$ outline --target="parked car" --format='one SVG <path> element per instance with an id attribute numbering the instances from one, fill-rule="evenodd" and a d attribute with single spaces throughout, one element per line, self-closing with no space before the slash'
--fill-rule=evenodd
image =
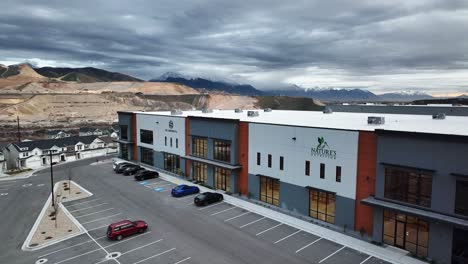
<path id="1" fill-rule="evenodd" d="M 222 201 L 223 199 L 223 195 L 218 193 L 210 192 L 205 192 L 198 195 L 194 198 L 194 201 L 195 205 L 200 206 L 206 206 L 206 205 Z"/>
<path id="2" fill-rule="evenodd" d="M 127 167 L 134 166 L 134 164 L 128 163 L 123 163 L 121 164 L 120 164 L 116 167 L 115 172 L 119 174 L 123 173 L 123 172 Z"/>
<path id="3" fill-rule="evenodd" d="M 141 220 L 134 221 L 126 220 L 122 220 L 124 221 L 117 222 L 109 225 L 107 231 L 107 236 L 109 239 L 116 240 L 120 240 L 124 237 L 132 235 L 138 233 L 142 233 L 146 231 L 148 227 L 147 223 L 146 222 Z"/>
<path id="4" fill-rule="evenodd" d="M 200 192 L 199 188 L 195 186 L 183 185 L 178 185 L 171 190 L 171 195 L 175 197 L 180 197 L 193 194 L 198 193 Z"/>
<path id="5" fill-rule="evenodd" d="M 144 171 L 140 171 L 135 174 L 134 176 L 135 180 L 140 181 L 155 178 L 159 177 L 159 173 L 155 171 L 151 171 L 145 170 Z"/>
<path id="6" fill-rule="evenodd" d="M 124 163 L 129 163 L 124 160 L 117 159 L 113 159 L 113 169 L 115 170 L 118 165 Z"/>
<path id="7" fill-rule="evenodd" d="M 134 175 L 136 173 L 141 170 L 145 170 L 145 169 L 137 165 L 133 165 L 135 166 L 129 166 L 124 169 L 123 174 L 124 175 L 126 176 L 130 175 Z"/>

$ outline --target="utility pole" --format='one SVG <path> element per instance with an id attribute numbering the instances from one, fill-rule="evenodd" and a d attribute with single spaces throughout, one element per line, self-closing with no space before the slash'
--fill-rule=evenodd
<path id="1" fill-rule="evenodd" d="M 18 142 L 21 142 L 20 125 L 19 120 L 19 116 L 17 114 L 17 134 Z"/>
<path id="2" fill-rule="evenodd" d="M 49 150 L 50 160 L 50 169 L 51 185 L 52 202 L 52 206 L 55 208 L 54 190 L 53 173 L 52 156 L 52 150 Z"/>

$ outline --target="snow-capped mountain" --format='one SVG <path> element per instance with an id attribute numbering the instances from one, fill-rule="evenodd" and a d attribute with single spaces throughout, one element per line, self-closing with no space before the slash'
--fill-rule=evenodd
<path id="1" fill-rule="evenodd" d="M 400 91 L 402 92 L 386 93 L 377 95 L 382 99 L 380 100 L 389 101 L 409 101 L 425 99 L 429 99 L 434 98 L 430 95 L 422 92 L 416 91 Z"/>

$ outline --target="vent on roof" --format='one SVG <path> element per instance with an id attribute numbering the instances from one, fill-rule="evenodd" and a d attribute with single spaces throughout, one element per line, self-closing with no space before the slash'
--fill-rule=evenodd
<path id="1" fill-rule="evenodd" d="M 378 125 L 385 124 L 385 118 L 383 117 L 373 116 L 369 116 L 368 119 L 367 123 L 370 124 L 374 125 Z"/>
<path id="2" fill-rule="evenodd" d="M 264 112 L 272 112 L 272 109 L 270 108 L 266 108 L 265 107 Z"/>
<path id="3" fill-rule="evenodd" d="M 238 108 L 237 107 L 234 111 L 236 112 L 234 113 L 241 113 L 244 111 L 242 109 Z"/>
<path id="4" fill-rule="evenodd" d="M 436 113 L 432 115 L 432 119 L 441 120 L 445 119 L 446 115 L 445 113 Z"/>
<path id="5" fill-rule="evenodd" d="M 180 110 L 171 110 L 171 115 L 181 115 L 182 113 L 182 111 Z"/>
<path id="6" fill-rule="evenodd" d="M 329 114 L 333 113 L 332 108 L 331 108 L 327 106 L 327 107 L 324 108 L 323 113 L 325 114 Z"/>
<path id="7" fill-rule="evenodd" d="M 202 113 L 213 113 L 213 110 L 212 109 L 204 108 L 203 110 L 202 108 Z"/>
<path id="8" fill-rule="evenodd" d="M 259 116 L 259 112 L 257 111 L 248 111 L 247 114 L 248 117 L 254 117 Z"/>

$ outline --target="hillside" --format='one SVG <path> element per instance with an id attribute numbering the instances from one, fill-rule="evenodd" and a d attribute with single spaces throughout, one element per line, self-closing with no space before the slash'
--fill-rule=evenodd
<path id="1" fill-rule="evenodd" d="M 41 75 L 50 78 L 54 78 L 70 82 L 82 82 L 86 83 L 99 82 L 117 82 L 121 81 L 138 82 L 142 82 L 142 80 L 131 76 L 115 72 L 111 72 L 104 70 L 91 67 L 79 68 L 63 68 L 45 67 L 40 68 L 36 68 L 35 71 Z"/>

